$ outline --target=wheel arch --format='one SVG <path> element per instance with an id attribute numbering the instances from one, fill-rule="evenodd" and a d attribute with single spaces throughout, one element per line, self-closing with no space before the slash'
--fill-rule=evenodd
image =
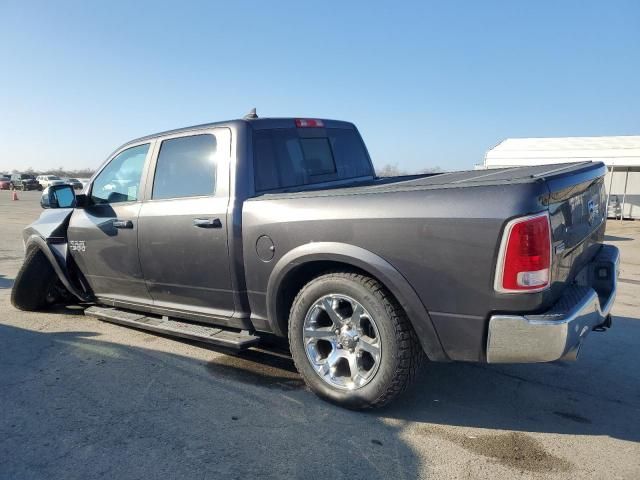
<path id="1" fill-rule="evenodd" d="M 407 280 L 388 262 L 371 251 L 352 245 L 335 242 L 313 242 L 298 247 L 285 254 L 276 264 L 269 278 L 267 289 L 267 313 L 275 333 L 284 336 L 287 331 L 289 313 L 294 297 L 305 284 L 324 272 L 337 270 L 358 271 L 375 279 L 385 286 L 404 309 L 429 359 L 435 361 L 444 361 L 448 360 L 427 310 Z"/>
<path id="2" fill-rule="evenodd" d="M 51 245 L 44 239 L 36 234 L 31 234 L 25 242 L 25 253 L 28 253 L 34 249 L 40 250 L 48 260 L 58 278 L 67 290 L 81 301 L 85 301 L 89 300 L 89 296 L 80 291 L 73 283 L 70 278 L 70 273 L 66 265 L 67 243 Z M 56 250 L 52 250 L 55 245 Z"/>

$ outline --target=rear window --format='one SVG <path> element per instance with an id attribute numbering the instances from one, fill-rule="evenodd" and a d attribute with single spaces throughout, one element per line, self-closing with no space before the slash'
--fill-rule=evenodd
<path id="1" fill-rule="evenodd" d="M 256 191 L 264 191 L 294 187 L 317 183 L 369 176 L 374 175 L 363 143 L 356 130 L 336 128 L 259 129 L 253 133 L 255 185 Z"/>
<path id="2" fill-rule="evenodd" d="M 216 180 L 216 173 L 215 156 L 217 148 L 216 136 L 209 134 L 204 134 L 163 140 L 157 162 L 152 195 L 152 199 L 163 199 L 211 195 L 215 194 Z"/>

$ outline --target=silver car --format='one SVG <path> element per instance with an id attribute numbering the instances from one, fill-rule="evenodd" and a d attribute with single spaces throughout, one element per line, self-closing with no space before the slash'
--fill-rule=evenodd
<path id="1" fill-rule="evenodd" d="M 79 180 L 75 178 L 64 178 L 63 181 L 67 184 L 72 186 L 74 190 L 81 190 L 84 188 L 83 183 Z"/>

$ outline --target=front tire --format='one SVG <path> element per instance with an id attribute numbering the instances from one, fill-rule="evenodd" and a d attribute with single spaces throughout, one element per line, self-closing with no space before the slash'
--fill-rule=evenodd
<path id="1" fill-rule="evenodd" d="M 50 263 L 42 251 L 37 248 L 35 248 L 28 252 L 23 264 L 15 280 L 11 294 L 11 301 L 15 308 L 26 311 L 34 311 L 41 310 L 53 304 L 52 291 L 57 280 L 57 277 Z"/>
<path id="2" fill-rule="evenodd" d="M 415 333 L 404 311 L 392 295 L 375 279 L 357 273 L 339 272 L 319 276 L 303 287 L 294 300 L 289 317 L 289 342 L 295 365 L 311 390 L 323 399 L 347 408 L 360 409 L 380 407 L 390 402 L 412 383 L 424 355 Z"/>

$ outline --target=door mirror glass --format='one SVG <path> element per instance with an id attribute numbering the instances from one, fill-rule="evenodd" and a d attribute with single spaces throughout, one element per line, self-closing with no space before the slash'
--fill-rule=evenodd
<path id="1" fill-rule="evenodd" d="M 45 189 L 41 198 L 41 204 L 42 208 L 72 208 L 76 206 L 76 197 L 72 186 L 64 184 L 66 185 L 53 185 Z"/>

